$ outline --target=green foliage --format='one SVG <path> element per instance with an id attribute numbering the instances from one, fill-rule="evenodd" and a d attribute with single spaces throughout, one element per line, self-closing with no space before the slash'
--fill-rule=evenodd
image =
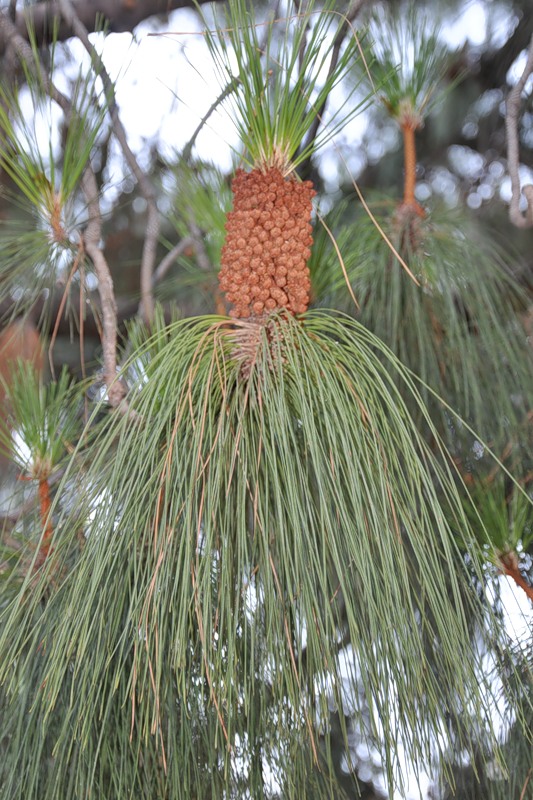
<path id="1" fill-rule="evenodd" d="M 322 215 L 319 205 L 313 233 L 314 240 L 310 259 L 308 263 L 312 284 L 311 294 L 313 303 L 323 307 L 335 308 L 354 314 L 354 303 L 348 288 L 353 282 L 353 271 L 356 265 L 351 257 L 352 248 L 357 237 L 354 237 L 358 218 L 357 210 L 352 200 L 342 199 L 327 214 Z"/>
<path id="2" fill-rule="evenodd" d="M 12 734 L 3 780 L 13 799 L 38 790 L 46 799 L 64 797 L 65 786 L 92 787 L 94 797 L 142 791 L 144 777 L 136 763 L 139 751 L 155 782 L 161 778 L 161 797 L 201 797 L 248 790 L 263 797 L 265 764 L 274 769 L 286 797 L 298 797 L 321 734 L 327 743 L 329 702 L 341 710 L 347 702 L 369 741 L 380 743 L 390 785 L 403 782 L 396 746 L 401 738 L 415 763 L 430 759 L 436 747 L 445 747 L 448 722 L 469 707 L 491 737 L 486 704 L 490 691 L 483 681 L 470 635 L 490 629 L 490 618 L 467 586 L 470 580 L 446 519 L 451 516 L 469 542 L 471 565 L 481 578 L 480 560 L 445 455 L 439 460 L 427 448 L 395 386 L 396 374 L 420 406 L 413 383 L 384 346 L 356 322 L 314 311 L 302 323 L 274 316 L 267 327 L 212 318 L 178 321 L 137 349 L 130 362 L 138 381 L 131 393 L 134 417 L 113 417 L 92 448 L 82 491 L 73 511 L 60 516 L 61 538 L 37 577 L 36 590 L 16 599 L 5 616 L 0 644 L 7 656 L 0 669 L 5 705 L 14 725 L 30 704 L 46 733 L 38 762 Z M 37 670 L 28 700 L 17 691 L 26 670 Z M 80 528 L 86 533 L 74 569 L 66 567 Z M 362 709 L 355 700 L 360 682 L 370 705 Z M 14 779 L 10 758 L 24 765 Z M 331 771 L 328 745 L 322 770 Z M 465 733 L 461 748 L 473 747 Z M 54 760 L 42 775 L 53 748 Z M 348 641 L 353 655 L 342 654 Z"/>
<path id="3" fill-rule="evenodd" d="M 476 511 L 476 517 L 473 521 L 474 529 L 478 528 L 480 541 L 491 549 L 494 561 L 498 565 L 500 556 L 510 553 L 528 551 L 533 543 L 533 509 L 526 493 L 519 491 L 516 487 L 507 485 L 499 474 L 496 480 L 483 482 L 475 486 L 472 492 L 472 497 Z M 483 524 L 478 527 L 480 520 Z"/>
<path id="4" fill-rule="evenodd" d="M 343 248 L 345 269 L 359 305 L 358 318 L 390 346 L 402 363 L 413 371 L 429 389 L 422 391 L 440 431 L 463 462 L 464 472 L 482 473 L 493 468 L 491 456 L 484 458 L 487 443 L 498 456 L 506 458 L 511 470 L 520 472 L 528 462 L 528 399 L 533 394 L 533 356 L 519 314 L 528 305 L 527 295 L 512 276 L 496 246 L 453 214 L 435 210 L 423 218 L 411 210 L 393 206 L 390 202 L 372 206 L 376 220 L 392 244 L 407 263 L 420 285 L 408 275 L 371 219 L 364 212 L 344 219 L 333 230 L 340 243 L 350 242 L 351 246 Z M 314 286 L 338 286 L 344 278 L 333 248 L 321 233 L 325 256 L 315 267 Z M 476 436 L 439 401 L 433 399 L 435 391 L 476 432 Z"/>
<path id="5" fill-rule="evenodd" d="M 259 22 L 251 5 L 243 0 L 235 0 L 228 5 L 224 16 L 214 32 L 206 31 L 206 39 L 223 86 L 236 81 L 234 120 L 245 149 L 245 158 L 251 166 L 262 168 L 277 167 L 287 174 L 338 131 L 345 123 L 359 112 L 364 102 L 356 97 L 357 84 L 345 90 L 346 94 L 335 119 L 329 119 L 327 127 L 322 129 L 316 140 L 300 147 L 316 117 L 328 97 L 353 68 L 361 53 L 360 35 L 353 30 L 339 57 L 335 70 L 324 79 L 324 71 L 328 69 L 331 45 L 344 19 L 335 9 L 336 3 L 328 2 L 320 8 L 311 0 L 302 5 L 299 13 L 280 19 Z"/>
<path id="6" fill-rule="evenodd" d="M 43 229 L 35 227 L 35 219 L 27 217 L 24 208 L 24 219 L 0 220 L 0 294 L 4 299 L 8 298 L 13 301 L 12 317 L 19 311 L 24 313 L 41 294 L 52 290 L 64 265 L 64 251 L 51 246 L 48 235 Z"/>
<path id="7" fill-rule="evenodd" d="M 3 381 L 6 400 L 7 418 L 0 423 L 0 446 L 13 457 L 18 467 L 31 478 L 49 477 L 74 447 L 81 432 L 81 420 L 79 404 L 80 387 L 74 385 L 65 368 L 57 380 L 45 384 L 33 365 L 22 361 L 14 364 L 7 381 Z"/>
<path id="8" fill-rule="evenodd" d="M 206 164 L 196 162 L 193 166 L 179 164 L 174 173 L 177 187 L 176 198 L 172 219 L 181 238 L 187 238 L 192 226 L 197 226 L 205 237 L 206 250 L 213 264 L 220 263 L 220 252 L 224 239 L 224 227 L 227 213 L 230 209 L 232 200 L 230 185 L 227 177 L 211 166 Z"/>
<path id="9" fill-rule="evenodd" d="M 339 206 L 329 220 L 337 241 L 318 223 L 312 269 L 315 300 L 339 306 L 345 278 L 355 290 L 363 324 L 339 313 L 315 310 L 297 319 L 280 314 L 250 324 L 220 316 L 175 319 L 167 327 L 160 307 L 150 327 L 129 326 L 121 378 L 130 390 L 119 411 L 98 403 L 81 431 L 82 385 L 72 384 L 64 373 L 47 387 L 24 366 L 8 385 L 11 427 L 20 443 L 18 465 L 50 491 L 50 511 L 33 495 L 15 520 L 5 516 L 0 569 L 0 794 L 11 800 L 146 798 L 338 797 L 343 753 L 355 787 L 358 779 L 351 736 L 380 755 L 389 794 L 406 792 L 406 761 L 419 774 L 431 768 L 441 782 L 460 789 L 457 771 L 465 763 L 491 799 L 527 788 L 533 703 L 531 650 L 511 646 L 492 596 L 503 558 L 513 553 L 526 573 L 532 539 L 531 500 L 508 473 L 507 486 L 486 441 L 527 486 L 527 427 L 532 384 L 531 356 L 518 316 L 528 302 L 491 246 L 454 221 L 394 203 L 376 211 L 376 220 L 415 275 L 414 283 L 371 221 Z M 358 85 L 345 86 L 360 58 L 360 41 L 352 31 L 329 78 L 331 48 L 345 20 L 334 2 L 300 4 L 299 13 L 284 19 L 258 18 L 246 0 L 232 0 L 214 30 L 205 33 L 251 166 L 277 166 L 287 174 L 360 109 Z M 72 278 L 84 259 L 82 233 L 86 213 L 77 188 L 104 120 L 95 74 L 75 89 L 70 119 L 64 120 L 65 149 L 59 166 L 51 137 L 46 151 L 22 112 L 21 95 L 2 90 L 0 163 L 21 195 L 25 219 L 4 224 L 0 244 L 2 293 L 27 296 L 51 283 L 68 264 Z M 421 124 L 438 97 L 448 55 L 412 6 L 406 23 L 396 19 L 376 37 L 372 78 L 393 117 Z M 181 240 L 193 233 L 195 252 L 179 256 L 188 288 L 213 287 L 229 200 L 229 181 L 200 165 L 175 171 L 179 195 L 170 221 Z M 34 107 L 50 122 L 57 110 L 39 74 L 25 67 Z M 345 93 L 338 116 L 302 147 L 323 104 L 335 88 Z M 486 480 L 465 490 L 480 471 Z M 2 441 L 11 447 L 12 434 L 6 426 Z M 508 740 L 495 736 L 500 722 Z"/>
<path id="10" fill-rule="evenodd" d="M 0 449 L 6 457 L 11 458 L 17 468 L 17 485 L 7 503 L 12 515 L 4 517 L 0 553 L 0 608 L 4 608 L 10 599 L 17 597 L 23 585 L 31 584 L 34 571 L 42 553 L 41 548 L 47 536 L 53 536 L 55 520 L 61 507 L 68 506 L 71 500 L 68 488 L 54 496 L 54 489 L 74 449 L 78 447 L 83 425 L 82 384 L 75 384 L 64 369 L 57 380 L 45 384 L 32 363 L 14 362 L 10 371 L 2 381 L 5 395 L 3 417 L 0 423 Z"/>
<path id="11" fill-rule="evenodd" d="M 79 233 L 87 218 L 85 200 L 80 193 L 80 181 L 87 166 L 97 138 L 102 129 L 107 106 L 98 85 L 98 74 L 90 71 L 73 82 L 68 111 L 60 108 L 49 87 L 44 85 L 41 74 L 30 64 L 22 62 L 26 83 L 22 89 L 0 88 L 0 167 L 8 178 L 0 188 L 0 193 L 15 206 L 16 214 L 0 221 L 0 290 L 2 297 L 11 297 L 13 301 L 12 314 L 25 311 L 43 291 L 51 291 L 59 279 L 65 279 L 65 270 L 78 265 L 83 255 L 79 248 Z"/>
<path id="12" fill-rule="evenodd" d="M 369 51 L 372 60 L 370 70 L 374 90 L 383 103 L 389 114 L 400 123 L 409 121 L 419 128 L 445 92 L 452 88 L 454 81 L 442 82 L 447 74 L 452 61 L 452 55 L 447 47 L 439 38 L 433 9 L 424 11 L 413 1 L 406 12 L 405 7 L 392 11 L 388 8 L 381 7 L 376 12 L 369 31 L 372 41 Z"/>
<path id="13" fill-rule="evenodd" d="M 44 90 L 37 77 L 29 69 L 26 76 L 30 79 L 25 91 L 30 94 L 21 98 L 20 93 L 2 89 L 0 93 L 0 131 L 2 135 L 2 143 L 0 149 L 0 165 L 34 209 L 52 241 L 63 244 L 75 221 L 72 204 L 82 173 L 86 166 L 103 120 L 106 106 L 97 104 L 98 94 L 95 85 L 97 78 L 93 73 L 78 78 L 71 100 L 71 108 L 68 118 L 64 118 L 64 113 Z M 64 139 L 61 168 L 59 168 L 53 140 L 62 124 Z M 25 111 L 21 101 L 30 102 L 34 112 L 30 117 Z M 48 143 L 44 144 L 42 135 L 43 127 L 48 133 Z"/>

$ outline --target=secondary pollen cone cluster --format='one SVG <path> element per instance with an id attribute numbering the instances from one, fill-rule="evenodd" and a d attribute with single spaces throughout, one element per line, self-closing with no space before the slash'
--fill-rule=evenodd
<path id="1" fill-rule="evenodd" d="M 279 169 L 271 168 L 265 171 L 255 169 L 250 172 L 238 170 L 232 184 L 234 201 L 233 210 L 228 213 L 226 225 L 226 241 L 221 253 L 220 288 L 233 308 L 229 314 L 238 319 L 258 318 L 275 310 L 287 309 L 293 314 L 303 313 L 309 305 L 310 277 L 307 264 L 313 239 L 311 222 L 312 198 L 316 194 L 310 181 L 300 182 L 293 177 L 284 178 Z"/>

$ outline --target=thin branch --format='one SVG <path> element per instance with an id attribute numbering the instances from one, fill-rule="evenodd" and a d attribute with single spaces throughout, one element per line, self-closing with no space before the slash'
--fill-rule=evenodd
<path id="1" fill-rule="evenodd" d="M 109 32 L 120 32 L 133 31 L 138 24 L 147 18 L 159 15 L 166 15 L 173 10 L 183 8 L 197 8 L 196 0 L 138 0 L 128 2 L 122 0 L 73 0 L 73 7 L 76 14 L 90 33 L 101 29 L 102 20 L 107 20 Z M 73 29 L 61 16 L 58 0 L 47 0 L 49 1 L 28 4 L 16 14 L 16 32 L 27 42 L 31 36 L 39 47 L 50 43 L 52 32 L 55 41 L 64 41 L 73 36 Z M 0 33 L 0 57 L 4 53 L 10 42 L 10 36 Z M 219 3 L 223 0 L 212 0 Z"/>
<path id="2" fill-rule="evenodd" d="M 43 532 L 42 539 L 36 563 L 36 566 L 43 566 L 50 553 L 53 534 L 53 529 L 51 511 L 52 501 L 51 501 L 49 480 L 45 477 L 41 477 L 38 482 L 38 490 L 40 514 L 41 524 L 43 528 Z"/>
<path id="3" fill-rule="evenodd" d="M 516 585 L 522 589 L 533 604 L 533 588 L 524 578 L 521 573 L 517 561 L 516 553 L 507 553 L 500 555 L 498 565 L 503 573 L 512 578 Z"/>
<path id="4" fill-rule="evenodd" d="M 142 315 L 145 322 L 149 324 L 153 321 L 154 311 L 153 283 L 152 278 L 155 263 L 160 230 L 160 221 L 154 188 L 148 176 L 141 168 L 135 155 L 128 144 L 126 132 L 120 118 L 113 84 L 100 56 L 91 42 L 87 29 L 80 19 L 71 0 L 59 0 L 62 15 L 82 43 L 89 54 L 93 65 L 104 85 L 114 133 L 121 147 L 128 165 L 136 179 L 141 193 L 147 204 L 147 213 L 146 230 L 142 253 L 140 275 L 140 288 Z"/>
<path id="5" fill-rule="evenodd" d="M 85 251 L 93 262 L 98 281 L 98 289 L 102 307 L 103 322 L 102 343 L 103 349 L 104 375 L 110 404 L 114 407 L 119 405 L 124 395 L 124 387 L 116 379 L 117 312 L 112 279 L 108 264 L 101 248 L 101 219 L 98 187 L 92 168 L 88 165 L 82 177 L 82 187 L 88 206 L 89 218 L 83 237 Z M 12 45 L 19 58 L 29 64 L 34 64 L 38 71 L 43 89 L 49 93 L 51 97 L 62 109 L 68 118 L 73 112 L 71 101 L 55 87 L 30 46 L 18 33 L 12 22 L 4 15 L 0 15 L 0 34 L 10 37 Z"/>
<path id="6" fill-rule="evenodd" d="M 152 283 L 154 288 L 162 281 L 172 266 L 178 258 L 192 248 L 196 255 L 198 264 L 202 270 L 211 270 L 211 265 L 207 253 L 203 245 L 202 232 L 195 222 L 191 222 L 190 226 L 192 230 L 192 234 L 182 239 L 166 254 L 153 274 Z"/>
<path id="7" fill-rule="evenodd" d="M 404 205 L 415 206 L 416 170 L 416 158 L 415 125 L 406 123 L 401 126 L 403 135 L 404 147 L 404 194 L 403 201 Z"/>
<path id="8" fill-rule="evenodd" d="M 520 796 L 520 800 L 525 800 L 526 795 L 525 793 L 528 785 L 530 781 L 531 776 L 533 772 L 533 768 L 530 768 L 526 777 L 526 779 L 521 792 Z"/>
<path id="9" fill-rule="evenodd" d="M 230 81 L 213 103 L 206 113 L 202 118 L 183 151 L 182 157 L 185 162 L 189 162 L 194 145 L 199 134 L 211 115 L 217 108 L 228 96 L 234 92 L 240 82 L 239 78 L 235 78 L 231 81 Z"/>
<path id="10" fill-rule="evenodd" d="M 520 203 L 521 191 L 519 169 L 519 137 L 518 126 L 521 102 L 521 96 L 528 79 L 533 72 L 533 35 L 529 45 L 527 60 L 523 73 L 509 94 L 506 105 L 507 160 L 512 192 L 509 210 L 509 219 L 516 227 L 523 228 L 533 227 L 533 185 L 529 184 L 524 186 L 522 190 L 527 202 L 527 209 L 524 216 L 520 209 Z"/>
<path id="11" fill-rule="evenodd" d="M 171 249 L 161 261 L 154 273 L 153 278 L 153 286 L 155 287 L 166 275 L 170 268 L 177 259 L 189 249 L 195 245 L 195 240 L 190 236 L 184 238 Z"/>
<path id="12" fill-rule="evenodd" d="M 111 273 L 103 252 L 100 246 L 102 222 L 100 210 L 98 186 L 92 169 L 86 168 L 82 178 L 82 187 L 88 204 L 89 218 L 84 234 L 83 239 L 86 252 L 92 260 L 97 277 L 102 309 L 102 319 L 103 333 L 102 338 L 104 373 L 104 378 L 107 389 L 109 403 L 113 407 L 118 407 L 123 399 L 125 392 L 124 386 L 117 379 L 116 373 L 117 363 L 116 358 L 117 336 L 117 310 Z"/>
<path id="13" fill-rule="evenodd" d="M 74 276 L 79 269 L 82 262 L 84 253 L 83 239 L 80 239 L 78 250 L 66 281 L 53 329 L 48 348 L 49 365 L 52 376 L 55 380 L 55 372 L 53 360 L 53 352 L 60 322 L 68 297 L 72 280 Z"/>

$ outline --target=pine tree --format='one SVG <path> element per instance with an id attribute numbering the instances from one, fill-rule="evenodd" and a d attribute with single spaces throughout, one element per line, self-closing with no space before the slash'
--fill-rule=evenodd
<path id="1" fill-rule="evenodd" d="M 2 91 L 0 160 L 32 225 L 9 222 L 1 232 L 5 288 L 28 304 L 68 266 L 68 284 L 92 271 L 101 302 L 102 368 L 99 385 L 63 374 L 45 384 L 35 365 L 14 363 L 2 382 L 8 403 L 2 441 L 20 471 L 19 513 L 5 516 L 0 635 L 0 792 L 7 798 L 335 797 L 364 790 L 352 742 L 378 755 L 389 795 L 406 793 L 407 768 L 431 772 L 442 794 L 463 791 L 465 759 L 489 798 L 527 791 L 531 734 L 531 652 L 510 642 L 492 596 L 496 569 L 510 575 L 530 600 L 533 593 L 523 565 L 533 542 L 531 499 L 527 493 L 533 364 L 516 311 L 529 301 L 490 247 L 478 245 L 459 223 L 420 205 L 415 196 L 416 134 L 437 95 L 448 63 L 433 31 L 414 10 L 405 21 L 378 17 L 365 35 L 333 3 L 300 3 L 297 12 L 262 21 L 246 0 L 231 0 L 206 21 L 204 36 L 242 145 L 230 190 L 206 168 L 199 175 L 184 156 L 176 171 L 184 191 L 176 209 L 176 226 L 187 216 L 195 255 L 221 263 L 210 280 L 218 314 L 167 318 L 152 296 L 156 238 L 154 190 L 126 143 L 110 78 L 71 1 L 61 0 L 62 15 L 91 54 L 92 69 L 67 96 L 42 64 L 35 38 L 28 47 L 4 17 L 36 108 L 47 117 L 58 106 L 65 116 L 63 164 L 45 158 L 16 89 Z M 322 216 L 316 186 L 298 172 L 363 106 L 381 102 L 402 131 L 405 159 L 403 198 L 366 204 L 363 212 L 347 223 L 344 204 Z M 109 118 L 139 181 L 151 222 L 142 256 L 140 309 L 117 349 L 117 314 L 111 272 L 101 245 L 102 213 L 91 153 Z M 342 86 L 346 102 L 316 131 L 328 97 Z M 327 289 L 338 310 L 321 307 L 319 286 Z M 205 246 L 197 236 L 200 225 L 213 227 Z M 500 714 L 508 738 L 499 740 Z"/>

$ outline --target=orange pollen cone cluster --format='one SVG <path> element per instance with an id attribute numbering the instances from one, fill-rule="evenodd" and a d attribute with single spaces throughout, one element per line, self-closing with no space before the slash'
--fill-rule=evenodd
<path id="1" fill-rule="evenodd" d="M 312 198 L 316 194 L 310 181 L 300 182 L 293 178 L 285 178 L 276 167 L 265 172 L 254 170 L 250 172 L 237 171 L 232 184 L 234 200 L 233 211 L 228 213 L 226 225 L 226 241 L 221 253 L 220 287 L 233 307 L 230 313 L 233 317 L 243 319 L 262 316 L 274 310 L 286 309 L 293 314 L 304 313 L 309 305 L 310 279 L 307 264 L 313 239 L 311 226 Z"/>

